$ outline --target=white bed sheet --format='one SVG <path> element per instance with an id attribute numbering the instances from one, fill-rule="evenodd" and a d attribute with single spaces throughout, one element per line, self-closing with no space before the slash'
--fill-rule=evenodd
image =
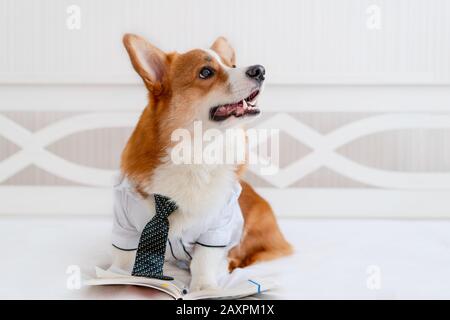
<path id="1" fill-rule="evenodd" d="M 278 270 L 281 288 L 258 298 L 295 299 L 412 299 L 425 298 L 450 299 L 450 220 L 406 220 L 402 221 L 382 220 L 316 220 L 284 219 L 280 224 L 287 237 L 296 248 L 296 254 L 289 258 L 255 266 L 255 273 L 267 270 Z M 66 284 L 69 276 L 66 272 L 69 266 L 75 265 L 88 272 L 96 265 L 105 266 L 110 262 L 109 247 L 111 219 L 107 217 L 2 216 L 0 220 L 0 298 L 55 299 L 167 299 L 167 296 L 151 289 L 123 286 L 84 288 L 77 290 L 69 290 Z M 380 282 L 370 282 L 378 273 Z M 368 281 L 376 286 L 367 286 Z"/>

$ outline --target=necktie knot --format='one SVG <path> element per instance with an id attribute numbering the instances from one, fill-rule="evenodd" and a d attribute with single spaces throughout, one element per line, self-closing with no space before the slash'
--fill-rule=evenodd
<path id="1" fill-rule="evenodd" d="M 155 194 L 154 193 L 155 205 L 155 210 L 156 212 L 155 217 L 164 218 L 166 218 L 173 212 L 177 209 L 177 205 L 169 198 L 161 195 Z"/>

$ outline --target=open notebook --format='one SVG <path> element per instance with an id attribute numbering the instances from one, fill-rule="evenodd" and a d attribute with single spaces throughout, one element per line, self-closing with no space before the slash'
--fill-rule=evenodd
<path id="1" fill-rule="evenodd" d="M 175 299 L 191 300 L 204 299 L 236 299 L 258 294 L 265 292 L 277 286 L 275 281 L 268 278 L 264 278 L 258 277 L 254 278 L 250 278 L 239 276 L 238 277 L 231 275 L 220 281 L 221 289 L 215 290 L 205 290 L 194 292 L 189 292 L 188 285 L 189 284 L 188 277 L 181 275 L 170 281 L 133 276 L 96 267 L 96 276 L 84 281 L 85 285 L 95 286 L 102 285 L 133 285 L 147 287 L 159 290 L 171 296 Z"/>

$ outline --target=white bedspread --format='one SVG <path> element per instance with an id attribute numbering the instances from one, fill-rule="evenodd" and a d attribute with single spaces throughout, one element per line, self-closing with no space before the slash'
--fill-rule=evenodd
<path id="1" fill-rule="evenodd" d="M 450 221 L 444 220 L 427 221 L 349 220 L 283 220 L 279 222 L 287 237 L 294 245 L 297 251 L 295 255 L 287 259 L 254 266 L 255 273 L 273 269 L 279 273 L 278 280 L 282 285 L 280 289 L 258 298 L 312 299 L 316 298 L 335 299 L 357 298 L 362 299 L 450 298 Z M 2 216 L 0 220 L 0 298 L 19 298 L 40 299 L 45 298 L 70 299 L 168 299 L 166 295 L 150 289 L 122 286 L 87 288 L 71 290 L 67 288 L 67 268 L 72 265 L 78 266 L 84 271 L 89 271 L 96 265 L 107 265 L 109 261 L 109 246 L 111 219 L 107 217 L 14 217 Z"/>

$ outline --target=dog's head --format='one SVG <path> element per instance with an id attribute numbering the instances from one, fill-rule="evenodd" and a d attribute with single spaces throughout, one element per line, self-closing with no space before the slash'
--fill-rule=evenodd
<path id="1" fill-rule="evenodd" d="M 154 108 L 163 108 L 166 115 L 161 121 L 169 120 L 177 122 L 176 127 L 187 127 L 195 121 L 202 121 L 204 127 L 226 128 L 248 121 L 260 113 L 257 104 L 257 99 L 262 90 L 265 74 L 264 66 L 254 65 L 246 67 L 236 67 L 235 52 L 227 40 L 220 36 L 213 44 L 210 49 L 195 49 L 182 54 L 178 53 L 166 53 L 151 44 L 139 36 L 127 34 L 123 40 L 134 68 L 143 80 L 149 92 Z"/>

